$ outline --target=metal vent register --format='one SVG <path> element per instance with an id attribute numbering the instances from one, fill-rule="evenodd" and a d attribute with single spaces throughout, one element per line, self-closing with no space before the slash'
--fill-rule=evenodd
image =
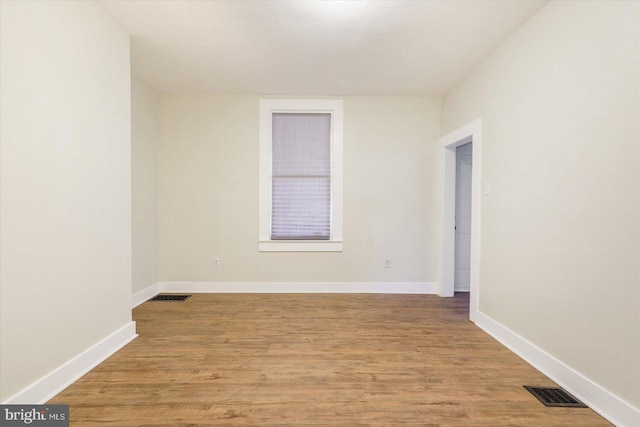
<path id="1" fill-rule="evenodd" d="M 527 390 L 537 398 L 540 402 L 549 407 L 568 407 L 585 408 L 588 407 L 570 394 L 561 388 L 545 387 L 523 386 Z"/>
<path id="2" fill-rule="evenodd" d="M 183 301 L 192 296 L 190 295 L 180 295 L 160 294 L 162 295 L 158 295 L 148 301 Z"/>

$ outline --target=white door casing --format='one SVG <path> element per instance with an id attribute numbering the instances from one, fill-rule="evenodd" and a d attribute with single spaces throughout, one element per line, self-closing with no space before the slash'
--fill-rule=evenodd
<path id="1" fill-rule="evenodd" d="M 469 316 L 472 321 L 477 320 L 479 294 L 481 290 L 479 278 L 480 259 L 481 255 L 480 249 L 481 199 L 481 156 L 482 150 L 481 119 L 479 118 L 440 138 L 440 201 L 441 207 L 440 230 L 440 246 L 438 268 L 438 294 L 443 297 L 454 296 L 455 256 L 455 207 L 456 147 L 473 142 L 472 164 L 471 205 L 471 241 L 470 264 L 470 299 Z"/>

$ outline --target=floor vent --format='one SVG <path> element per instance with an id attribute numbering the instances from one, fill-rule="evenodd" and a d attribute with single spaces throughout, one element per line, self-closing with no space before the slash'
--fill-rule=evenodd
<path id="1" fill-rule="evenodd" d="M 183 301 L 189 298 L 192 295 L 176 295 L 164 294 L 160 294 L 150 299 L 149 301 Z"/>
<path id="2" fill-rule="evenodd" d="M 545 387 L 523 386 L 527 390 L 537 398 L 540 402 L 549 407 L 568 407 L 585 408 L 588 406 L 585 405 L 563 389 L 551 387 Z"/>

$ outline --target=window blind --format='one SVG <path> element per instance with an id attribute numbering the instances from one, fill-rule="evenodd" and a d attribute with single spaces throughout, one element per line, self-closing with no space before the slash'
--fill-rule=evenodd
<path id="1" fill-rule="evenodd" d="M 272 113 L 272 191 L 271 240 L 329 240 L 331 232 L 331 168 L 330 153 L 331 113 Z"/>

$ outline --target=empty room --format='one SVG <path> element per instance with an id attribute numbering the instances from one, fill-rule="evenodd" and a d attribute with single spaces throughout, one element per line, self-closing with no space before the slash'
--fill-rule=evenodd
<path id="1" fill-rule="evenodd" d="M 0 425 L 167 426 L 640 426 L 640 166 L 640 1 L 93 1 L 0 0 Z"/>

